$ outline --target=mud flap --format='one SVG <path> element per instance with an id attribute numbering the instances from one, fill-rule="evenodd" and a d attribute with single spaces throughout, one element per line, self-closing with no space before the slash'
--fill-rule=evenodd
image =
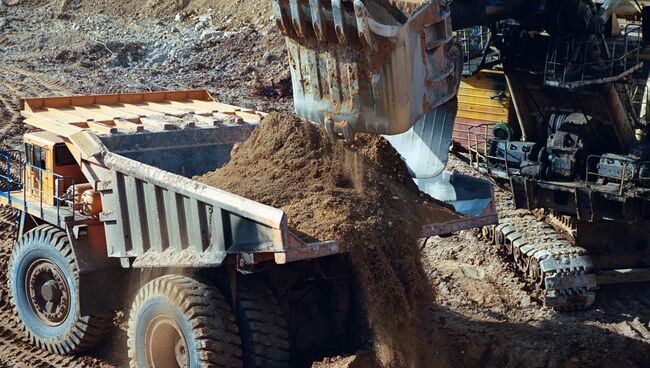
<path id="1" fill-rule="evenodd" d="M 107 257 L 106 246 L 98 245 L 93 241 L 96 237 L 88 235 L 89 227 L 82 225 L 72 228 L 67 228 L 66 232 L 77 263 L 79 274 L 79 306 L 81 315 L 90 315 L 107 312 L 126 307 L 131 299 L 129 293 L 133 293 L 137 288 L 128 287 L 132 284 L 129 277 L 133 273 L 121 268 L 118 259 Z"/>

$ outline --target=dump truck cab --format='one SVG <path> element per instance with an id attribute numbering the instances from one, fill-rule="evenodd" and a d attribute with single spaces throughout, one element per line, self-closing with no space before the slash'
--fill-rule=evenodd
<path id="1" fill-rule="evenodd" d="M 27 194 L 31 199 L 42 199 L 44 204 L 53 205 L 63 198 L 66 192 L 74 185 L 87 182 L 74 156 L 62 138 L 53 133 L 45 131 L 28 133 L 24 135 L 25 169 L 25 186 Z"/>

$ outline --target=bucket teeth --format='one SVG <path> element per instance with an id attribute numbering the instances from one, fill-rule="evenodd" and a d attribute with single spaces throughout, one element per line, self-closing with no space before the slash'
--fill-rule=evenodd
<path id="1" fill-rule="evenodd" d="M 309 5 L 310 3 L 311 16 L 312 24 L 316 37 L 318 41 L 323 42 L 327 40 L 326 35 L 325 28 L 325 24 L 322 11 L 321 0 L 310 0 Z"/>
<path id="2" fill-rule="evenodd" d="M 286 36 L 296 111 L 302 118 L 324 125 L 332 138 L 350 139 L 356 133 L 366 133 L 394 135 L 406 132 L 427 113 L 444 104 L 456 95 L 460 73 L 455 64 L 456 59 L 451 51 L 451 22 L 446 0 L 429 1 L 409 18 L 391 4 L 390 0 L 273 0 L 274 15 L 279 30 Z"/>
<path id="3" fill-rule="evenodd" d="M 372 38 L 367 19 L 369 14 L 365 4 L 360 0 L 349 1 L 339 0 L 273 0 L 273 7 L 277 25 L 283 34 L 289 37 L 308 38 L 312 37 L 321 42 L 330 41 L 337 41 L 342 44 L 346 44 L 352 41 L 353 37 L 360 38 L 368 43 Z"/>

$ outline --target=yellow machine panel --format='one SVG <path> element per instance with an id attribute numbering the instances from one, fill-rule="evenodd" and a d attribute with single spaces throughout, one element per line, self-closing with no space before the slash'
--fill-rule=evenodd
<path id="1" fill-rule="evenodd" d="M 509 118 L 509 110 L 511 101 L 503 71 L 487 70 L 482 70 L 477 73 L 461 81 L 458 97 L 458 111 L 454 130 L 453 139 L 455 144 L 467 148 L 468 130 L 478 125 L 493 124 L 500 122 L 508 122 Z"/>

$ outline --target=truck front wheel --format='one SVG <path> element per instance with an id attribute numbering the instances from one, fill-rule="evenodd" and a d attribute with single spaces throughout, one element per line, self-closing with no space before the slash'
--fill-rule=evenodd
<path id="1" fill-rule="evenodd" d="M 128 351 L 131 368 L 152 368 L 173 367 L 177 368 L 230 367 L 243 367 L 241 342 L 234 316 L 223 295 L 215 289 L 188 277 L 176 275 L 166 275 L 153 280 L 145 285 L 136 296 L 130 315 L 128 327 Z"/>
<path id="2" fill-rule="evenodd" d="M 11 294 L 11 302 L 27 336 L 33 344 L 52 353 L 65 354 L 86 350 L 94 346 L 101 338 L 112 321 L 110 313 L 90 316 L 81 316 L 79 308 L 79 269 L 73 251 L 66 233 L 52 225 L 42 225 L 26 233 L 17 243 L 12 252 L 10 261 L 9 286 Z"/>

